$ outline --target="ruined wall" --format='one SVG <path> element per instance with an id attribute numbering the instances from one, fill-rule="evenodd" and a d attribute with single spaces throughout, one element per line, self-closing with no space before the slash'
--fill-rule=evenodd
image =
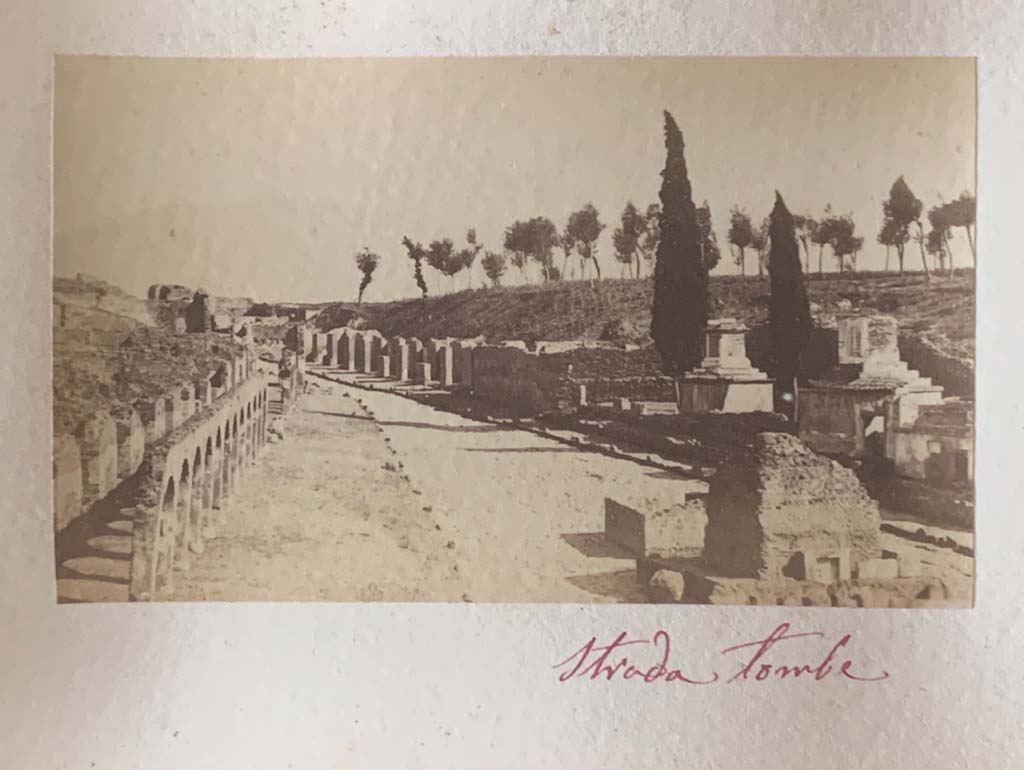
<path id="1" fill-rule="evenodd" d="M 220 510 L 223 499 L 241 484 L 258 452 L 265 444 L 268 419 L 268 380 L 262 376 L 255 376 L 236 385 L 234 389 L 196 414 L 154 445 L 147 447 L 145 458 L 135 478 L 130 593 L 131 600 L 151 600 L 172 589 L 175 572 L 189 568 L 189 553 L 198 551 L 209 528 L 214 511 Z"/>
<path id="2" fill-rule="evenodd" d="M 497 346 L 481 345 L 474 348 L 471 357 L 473 391 L 488 398 L 512 404 L 529 411 L 540 412 L 572 409 L 579 405 L 580 384 L 586 384 L 588 403 L 598 400 L 592 393 L 615 391 L 616 383 L 621 386 L 625 377 L 630 376 L 654 380 L 660 376 L 657 355 L 653 348 L 623 348 L 604 343 L 572 341 L 556 343 L 537 343 L 535 351 L 528 351 L 524 343 Z"/>
<path id="3" fill-rule="evenodd" d="M 481 396 L 513 405 L 527 411 L 536 413 L 571 409 L 578 397 L 578 388 L 573 385 L 564 366 L 543 356 L 538 356 L 513 347 L 479 346 L 473 351 L 473 388 L 475 393 Z"/>
<path id="4" fill-rule="evenodd" d="M 880 557 L 880 516 L 876 505 L 851 470 L 813 452 L 796 438 L 787 434 L 766 433 L 757 435 L 754 451 L 748 461 L 722 467 L 711 480 L 707 502 L 708 525 L 705 537 L 705 560 L 726 575 L 774 580 L 786 576 L 804 579 L 803 574 L 790 574 L 801 557 L 836 561 L 838 570 L 845 569 L 846 579 L 861 561 Z"/>

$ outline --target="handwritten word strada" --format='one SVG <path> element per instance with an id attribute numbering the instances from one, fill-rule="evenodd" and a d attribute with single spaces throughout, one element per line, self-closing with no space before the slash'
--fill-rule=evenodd
<path id="1" fill-rule="evenodd" d="M 729 669 L 725 675 L 716 671 L 696 672 L 677 667 L 671 660 L 671 641 L 668 632 L 659 629 L 650 639 L 629 639 L 627 632 L 622 632 L 610 643 L 600 644 L 595 636 L 567 658 L 554 666 L 560 683 L 575 679 L 611 681 L 617 679 L 638 681 L 643 683 L 670 682 L 697 685 L 750 681 L 761 682 L 771 679 L 803 678 L 818 681 L 836 677 L 861 682 L 876 682 L 889 678 L 888 672 L 867 672 L 856 662 L 850 649 L 851 635 L 846 634 L 830 645 L 826 641 L 809 652 L 807 643 L 794 645 L 792 639 L 826 639 L 823 632 L 790 633 L 790 623 L 782 623 L 763 639 L 730 646 L 721 651 L 721 655 L 729 658 Z"/>

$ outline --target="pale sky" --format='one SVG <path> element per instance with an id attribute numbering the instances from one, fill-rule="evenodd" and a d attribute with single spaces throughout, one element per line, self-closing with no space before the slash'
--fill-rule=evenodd
<path id="1" fill-rule="evenodd" d="M 459 244 L 472 226 L 486 249 L 500 251 L 503 229 L 514 220 L 546 215 L 561 229 L 570 212 L 592 201 L 607 226 L 597 246 L 604 275 L 619 276 L 610 237 L 627 199 L 642 208 L 657 198 L 664 158 L 662 109 L 670 109 L 683 131 L 695 201 L 708 200 L 720 245 L 725 253 L 729 209 L 740 204 L 757 222 L 770 211 L 777 187 L 793 211 L 819 215 L 827 202 L 839 213 L 851 212 L 865 244 L 858 267 L 880 270 L 885 252 L 875 241 L 888 188 L 901 172 L 926 208 L 975 188 L 976 68 L 970 59 L 743 59 L 603 58 L 216 60 L 59 57 L 56 65 L 54 218 L 55 274 L 87 272 L 142 296 L 152 282 L 202 286 L 215 294 L 283 301 L 354 300 L 360 279 L 352 256 L 365 246 L 383 256 L 365 299 L 375 301 L 418 295 L 401 237 L 425 242 L 449 236 Z M 958 233 L 953 245 L 956 265 L 970 265 L 966 242 Z M 717 273 L 739 272 L 726 253 Z M 916 244 L 910 244 L 908 266 L 920 266 Z M 471 277 L 473 287 L 485 280 L 478 263 Z M 519 281 L 511 266 L 504 283 Z M 427 267 L 431 294 L 437 282 Z"/>

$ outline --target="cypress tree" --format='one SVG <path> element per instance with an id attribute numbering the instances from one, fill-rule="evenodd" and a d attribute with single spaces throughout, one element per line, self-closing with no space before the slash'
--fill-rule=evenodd
<path id="1" fill-rule="evenodd" d="M 800 357 L 809 340 L 812 326 L 808 299 L 802 271 L 793 218 L 777 190 L 775 204 L 771 213 L 769 227 L 770 247 L 768 265 L 771 290 L 769 309 L 769 320 L 773 343 L 777 384 L 777 396 L 783 404 L 786 412 L 795 416 L 796 396 L 796 381 L 799 373 Z"/>
<path id="2" fill-rule="evenodd" d="M 707 269 L 701 255 L 701 237 L 684 155 L 684 143 L 681 131 L 669 111 L 664 111 L 666 162 L 662 173 L 660 225 L 660 239 L 656 252 L 651 333 L 665 373 L 676 378 L 698 365 L 703 357 L 703 336 L 708 314 Z"/>

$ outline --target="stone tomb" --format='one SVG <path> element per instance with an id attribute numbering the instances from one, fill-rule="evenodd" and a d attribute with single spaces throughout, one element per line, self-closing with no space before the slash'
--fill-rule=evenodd
<path id="1" fill-rule="evenodd" d="M 773 411 L 773 383 L 765 373 L 753 367 L 746 355 L 745 336 L 747 328 L 733 319 L 720 319 L 710 321 L 705 331 L 705 356 L 700 367 L 685 375 L 680 382 L 680 411 L 694 413 L 713 412 L 736 413 Z"/>
<path id="2" fill-rule="evenodd" d="M 703 495 L 687 495 L 683 488 L 687 484 L 677 479 L 651 479 L 635 492 L 617 493 L 616 498 L 605 498 L 605 538 L 627 551 L 633 558 L 697 558 L 703 551 L 707 517 Z"/>
<path id="3" fill-rule="evenodd" d="M 780 433 L 763 433 L 756 436 L 754 453 L 748 461 L 722 467 L 711 480 L 707 503 L 708 525 L 706 533 L 704 559 L 717 575 L 775 580 L 790 578 L 828 584 L 849 580 L 862 562 L 881 558 L 880 519 L 877 503 L 870 498 L 853 471 L 810 450 L 797 437 Z"/>
<path id="4" fill-rule="evenodd" d="M 941 404 L 943 389 L 907 366 L 899 357 L 897 321 L 891 315 L 846 316 L 838 320 L 837 355 L 840 365 L 855 369 L 856 377 L 851 380 L 816 381 L 800 389 L 797 412 L 800 436 L 814 450 L 828 453 L 858 456 L 871 453 L 895 460 L 897 430 L 914 426 L 922 406 Z"/>

